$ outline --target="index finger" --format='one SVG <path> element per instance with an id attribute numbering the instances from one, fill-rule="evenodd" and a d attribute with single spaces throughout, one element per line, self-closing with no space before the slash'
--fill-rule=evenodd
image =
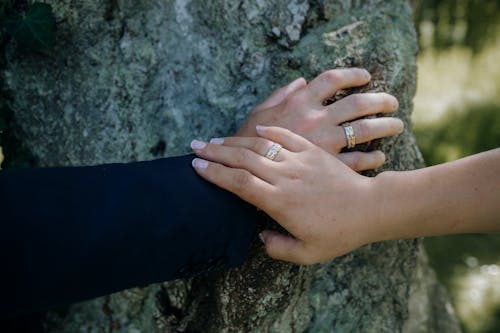
<path id="1" fill-rule="evenodd" d="M 327 99 L 335 95 L 338 90 L 353 87 L 361 86 L 366 84 L 370 81 L 371 77 L 367 70 L 358 68 L 347 68 L 345 69 L 335 69 L 326 71 L 321 74 L 310 82 L 307 88 L 313 98 L 314 102 L 321 103 Z"/>
<path id="2" fill-rule="evenodd" d="M 282 102 L 286 97 L 292 93 L 305 87 L 307 83 L 304 78 L 300 77 L 287 85 L 276 90 L 266 100 L 255 108 L 259 110 L 272 107 Z"/>

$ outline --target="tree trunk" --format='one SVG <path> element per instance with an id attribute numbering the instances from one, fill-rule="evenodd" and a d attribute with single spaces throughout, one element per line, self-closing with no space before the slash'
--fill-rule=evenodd
<path id="1" fill-rule="evenodd" d="M 40 166 L 83 165 L 144 160 L 190 152 L 189 143 L 193 138 L 205 139 L 233 134 L 248 112 L 275 88 L 301 76 L 310 79 L 328 68 L 356 66 L 367 68 L 372 74 L 372 84 L 363 90 L 390 92 L 400 100 L 400 109 L 395 115 L 405 122 L 406 130 L 400 137 L 384 139 L 379 146 L 388 155 L 385 169 L 404 170 L 422 167 L 422 159 L 411 133 L 410 115 L 415 87 L 417 47 L 409 3 L 401 0 L 290 0 L 267 1 L 259 0 L 143 0 L 139 1 L 113 0 L 74 1 L 47 1 L 53 6 L 58 22 L 57 45 L 50 55 L 22 55 L 12 42 L 7 49 L 7 67 L 3 73 L 21 139 L 38 160 Z M 147 332 L 335 332 L 459 331 L 455 318 L 446 309 L 446 296 L 430 301 L 431 291 L 438 288 L 421 253 L 419 240 L 402 240 L 370 245 L 325 264 L 303 267 L 270 260 L 257 242 L 252 247 L 248 261 L 240 268 L 207 276 L 136 288 L 72 306 L 64 314 L 52 312 L 47 316 L 47 327 L 54 332 L 106 331 Z"/>

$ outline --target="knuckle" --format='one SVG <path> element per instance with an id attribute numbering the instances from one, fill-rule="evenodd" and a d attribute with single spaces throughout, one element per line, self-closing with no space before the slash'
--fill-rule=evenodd
<path id="1" fill-rule="evenodd" d="M 355 134 L 358 140 L 359 141 L 363 140 L 366 141 L 371 139 L 372 135 L 373 129 L 369 120 L 360 120 L 357 125 L 358 125 Z"/>
<path id="2" fill-rule="evenodd" d="M 249 184 L 251 179 L 250 174 L 248 171 L 244 170 L 238 170 L 235 174 L 233 178 L 233 180 L 235 188 L 239 189 L 243 189 L 247 187 L 248 187 Z"/>
<path id="3" fill-rule="evenodd" d="M 270 147 L 270 145 L 268 141 L 264 139 L 260 138 L 258 138 L 253 142 L 252 147 L 252 149 L 259 154 L 266 154 Z"/>
<path id="4" fill-rule="evenodd" d="M 298 84 L 302 87 L 305 87 L 307 84 L 307 82 L 305 78 L 304 77 L 300 77 L 296 80 L 298 80 Z"/>
<path id="5" fill-rule="evenodd" d="M 324 135 L 320 137 L 316 140 L 315 144 L 328 152 L 333 153 L 338 153 L 346 144 L 345 134 L 343 133 L 342 132 L 342 136 L 330 135 L 326 136 Z"/>
<path id="6" fill-rule="evenodd" d="M 224 140 L 222 145 L 225 146 L 231 146 L 235 145 L 235 138 L 233 137 L 225 137 L 223 138 Z"/>
<path id="7" fill-rule="evenodd" d="M 341 72 L 337 70 L 329 70 L 324 72 L 320 75 L 321 79 L 329 83 L 330 84 L 335 85 L 342 81 L 343 80 L 343 76 Z"/>
<path id="8" fill-rule="evenodd" d="M 249 156 L 249 151 L 245 149 L 238 149 L 235 154 L 234 159 L 234 161 L 237 166 L 240 166 L 245 165 L 248 160 Z"/>
<path id="9" fill-rule="evenodd" d="M 273 129 L 272 134 L 272 141 L 279 143 L 288 141 L 287 140 L 287 137 L 292 133 L 289 129 L 283 128 L 279 128 L 277 127 Z"/>
<path id="10" fill-rule="evenodd" d="M 350 96 L 351 102 L 356 111 L 361 112 L 362 112 L 368 108 L 369 104 L 368 97 L 363 95 L 364 94 L 355 94 Z"/>
<path id="11" fill-rule="evenodd" d="M 295 107 L 306 103 L 307 101 L 307 95 L 301 91 L 297 91 L 299 92 L 292 93 L 286 96 L 285 101 L 285 108 L 295 108 Z"/>
<path id="12" fill-rule="evenodd" d="M 212 158 L 217 159 L 221 156 L 219 147 L 217 147 L 211 144 L 207 144 L 203 149 L 202 152 L 203 156 L 207 156 L 207 158 Z"/>
<path id="13" fill-rule="evenodd" d="M 346 146 L 346 139 L 344 131 L 340 126 L 339 129 L 334 133 L 327 135 L 323 135 L 319 136 L 311 141 L 315 144 L 328 152 L 336 154 L 344 147 Z"/>
<path id="14" fill-rule="evenodd" d="M 326 111 L 324 112 L 319 113 L 321 114 L 308 113 L 302 116 L 301 118 L 294 127 L 294 131 L 298 134 L 306 134 L 314 132 L 317 127 L 323 122 L 328 114 Z"/>
<path id="15" fill-rule="evenodd" d="M 356 153 L 353 153 L 351 161 L 351 168 L 354 170 L 360 170 L 362 162 L 361 155 Z"/>

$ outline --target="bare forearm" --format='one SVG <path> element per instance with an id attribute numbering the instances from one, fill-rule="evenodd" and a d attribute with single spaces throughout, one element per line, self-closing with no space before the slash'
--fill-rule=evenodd
<path id="1" fill-rule="evenodd" d="M 394 239 L 457 233 L 500 232 L 500 148 L 444 164 L 408 172 L 384 172 L 375 178 L 376 192 L 382 200 L 378 208 L 379 216 L 378 223 L 383 231 L 378 237 L 382 239 Z"/>

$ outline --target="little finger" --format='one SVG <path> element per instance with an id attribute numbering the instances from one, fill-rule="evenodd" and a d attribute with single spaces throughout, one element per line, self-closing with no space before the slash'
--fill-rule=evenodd
<path id="1" fill-rule="evenodd" d="M 355 152 L 341 153 L 336 156 L 345 164 L 355 171 L 363 171 L 380 168 L 384 164 L 386 159 L 385 154 L 380 151 L 374 151 L 370 152 Z"/>

